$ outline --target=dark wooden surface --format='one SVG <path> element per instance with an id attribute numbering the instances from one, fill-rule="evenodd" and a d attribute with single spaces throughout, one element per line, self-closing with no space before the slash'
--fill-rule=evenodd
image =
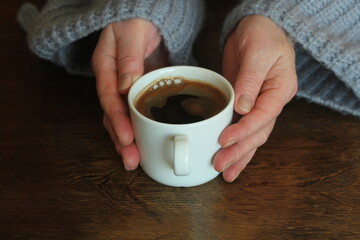
<path id="1" fill-rule="evenodd" d="M 149 179 L 140 169 L 132 172 L 126 172 L 102 124 L 102 113 L 97 98 L 94 79 L 68 75 L 65 71 L 37 58 L 27 48 L 24 33 L 15 22 L 16 12 L 23 1 L 16 0 L 0 2 L 0 239 L 48 240 L 57 239 L 262 239 L 360 239 L 360 120 L 350 116 L 343 116 L 328 109 L 296 99 L 286 106 L 268 142 L 263 146 L 237 181 L 231 184 L 226 183 L 220 177 L 202 186 L 191 188 L 174 188 L 163 186 Z M 224 15 L 235 1 L 209 1 L 208 6 L 208 17 L 202 33 L 195 45 L 195 53 L 201 65 L 219 71 L 221 62 L 217 40 Z M 34 0 L 40 7 L 44 1 Z"/>

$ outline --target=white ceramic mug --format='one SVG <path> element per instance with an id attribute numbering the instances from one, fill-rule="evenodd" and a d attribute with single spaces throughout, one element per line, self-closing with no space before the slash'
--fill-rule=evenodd
<path id="1" fill-rule="evenodd" d="M 140 152 L 141 159 L 140 164 L 146 174 L 156 181 L 166 185 L 178 187 L 189 187 L 199 185 L 207 182 L 215 178 L 219 173 L 213 168 L 213 156 L 221 147 L 218 141 L 220 135 L 224 128 L 231 123 L 233 112 L 234 92 L 231 85 L 224 77 L 217 73 L 210 70 L 198 67 L 186 66 L 174 66 L 156 70 L 146 74 L 138 79 L 132 86 L 128 95 L 128 101 L 132 123 L 134 130 L 136 143 Z M 139 94 L 153 82 L 163 78 L 170 78 L 175 76 L 180 76 L 186 79 L 204 82 L 212 85 L 224 93 L 228 100 L 226 107 L 220 112 L 214 116 L 204 120 L 197 122 L 185 124 L 171 124 L 158 122 L 144 116 L 136 109 L 134 105 Z"/>

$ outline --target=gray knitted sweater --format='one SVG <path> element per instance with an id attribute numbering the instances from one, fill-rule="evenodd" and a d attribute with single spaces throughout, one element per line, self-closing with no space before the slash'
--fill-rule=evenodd
<path id="1" fill-rule="evenodd" d="M 295 43 L 297 58 L 297 70 L 299 82 L 298 96 L 344 113 L 360 116 L 360 0 L 242 0 L 227 17 L 224 25 L 221 42 L 223 42 L 244 16 L 258 14 L 269 17 L 285 30 Z M 170 53 L 170 60 L 174 65 L 181 64 L 193 64 L 192 52 L 192 45 L 201 27 L 205 5 L 202 0 L 69 0 L 49 0 L 40 12 L 32 4 L 24 4 L 18 13 L 18 21 L 28 33 L 28 41 L 31 50 L 40 57 L 64 67 L 71 73 L 90 74 L 90 57 L 95 46 L 99 31 L 109 23 L 136 17 L 146 19 L 154 23 L 160 30 L 166 46 Z"/>

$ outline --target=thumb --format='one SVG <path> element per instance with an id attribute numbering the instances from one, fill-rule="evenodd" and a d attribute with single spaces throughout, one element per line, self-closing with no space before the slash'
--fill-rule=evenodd
<path id="1" fill-rule="evenodd" d="M 118 84 L 118 91 L 121 93 L 126 93 L 129 89 L 133 82 L 137 80 L 144 72 L 144 59 L 153 52 L 159 43 L 157 41 L 154 45 L 152 37 L 157 34 L 157 28 L 145 20 L 137 19 L 131 19 L 126 21 L 115 23 L 114 24 L 113 28 L 116 40 L 117 50 L 116 56 L 117 60 Z M 149 32 L 153 34 L 155 28 L 155 35 L 149 35 Z"/>
<path id="2" fill-rule="evenodd" d="M 273 56 L 266 56 L 266 54 L 259 54 L 259 51 L 255 51 L 252 49 L 243 49 L 243 51 L 240 55 L 239 60 L 239 68 L 234 86 L 235 96 L 235 103 L 234 107 L 236 112 L 240 114 L 246 114 L 252 110 L 255 104 L 255 102 L 261 90 L 263 84 L 266 79 L 268 73 L 271 68 L 274 61 Z"/>

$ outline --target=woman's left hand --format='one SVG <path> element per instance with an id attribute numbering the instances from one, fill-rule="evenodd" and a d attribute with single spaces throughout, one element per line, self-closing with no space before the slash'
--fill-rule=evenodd
<path id="1" fill-rule="evenodd" d="M 283 108 L 295 95 L 297 91 L 297 80 L 295 64 L 295 56 L 293 45 L 283 30 L 269 18 L 257 15 L 242 18 L 235 31 L 230 35 L 225 44 L 223 60 L 223 74 L 233 85 L 235 93 L 234 109 L 238 114 L 243 115 L 238 122 L 227 127 L 221 134 L 219 141 L 223 148 L 214 156 L 214 166 L 216 170 L 223 173 L 223 177 L 226 181 L 231 182 L 235 180 L 253 157 L 257 149 L 266 142 L 274 126 L 276 119 L 281 112 Z"/>

